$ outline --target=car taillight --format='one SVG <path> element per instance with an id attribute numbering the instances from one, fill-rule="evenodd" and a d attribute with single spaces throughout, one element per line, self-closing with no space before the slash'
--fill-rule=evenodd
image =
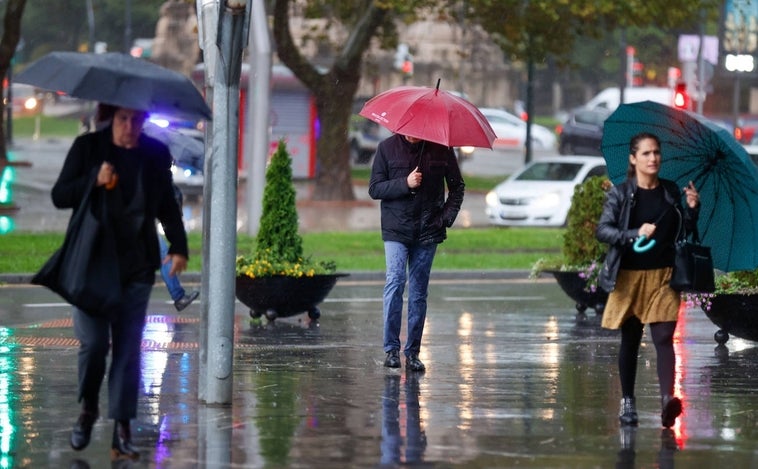
<path id="1" fill-rule="evenodd" d="M 555 128 L 555 132 L 558 136 L 559 135 L 561 134 L 563 129 L 561 124 L 557 124 Z"/>
<path id="2" fill-rule="evenodd" d="M 734 136 L 736 140 L 741 141 L 742 139 L 743 133 L 741 128 L 739 127 L 735 127 L 734 132 Z"/>

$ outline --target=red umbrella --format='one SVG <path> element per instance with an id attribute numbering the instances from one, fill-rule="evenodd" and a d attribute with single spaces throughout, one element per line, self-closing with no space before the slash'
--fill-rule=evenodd
<path id="1" fill-rule="evenodd" d="M 452 147 L 465 146 L 492 148 L 496 135 L 489 123 L 476 106 L 464 99 L 445 91 L 439 90 L 439 79 L 436 88 L 412 86 L 400 86 L 381 93 L 366 102 L 359 114 L 385 127 L 393 132 Z"/>

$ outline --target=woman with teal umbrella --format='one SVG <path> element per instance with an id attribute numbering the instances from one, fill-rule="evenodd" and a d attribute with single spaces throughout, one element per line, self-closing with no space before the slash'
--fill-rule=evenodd
<path id="1" fill-rule="evenodd" d="M 649 324 L 651 337 L 656 350 L 657 361 L 656 365 L 661 398 L 661 421 L 663 427 L 670 428 L 682 411 L 682 401 L 674 395 L 675 361 L 673 338 L 676 327 L 681 295 L 669 286 L 674 258 L 674 245 L 679 233 L 679 220 L 683 218 L 685 229 L 692 230 L 697 222 L 699 203 L 699 195 L 693 184 L 680 188 L 675 182 L 658 177 L 662 160 L 660 139 L 652 133 L 639 133 L 630 139 L 626 180 L 609 189 L 596 232 L 597 239 L 610 245 L 599 278 L 599 285 L 610 293 L 602 318 L 602 327 L 622 330 L 618 361 L 622 395 L 619 417 L 621 425 L 637 426 L 638 422 L 635 394 L 635 386 L 638 354 L 645 324 Z M 640 236 L 656 241 L 650 249 L 640 253 L 632 247 Z M 681 205 L 682 194 L 686 197 L 686 206 Z"/>

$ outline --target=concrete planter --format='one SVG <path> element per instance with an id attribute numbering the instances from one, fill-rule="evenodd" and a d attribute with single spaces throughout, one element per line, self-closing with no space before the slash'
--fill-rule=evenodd
<path id="1" fill-rule="evenodd" d="M 608 297 L 608 293 L 600 289 L 594 292 L 585 291 L 586 280 L 579 276 L 579 272 L 565 271 L 553 271 L 546 271 L 553 275 L 562 289 L 571 299 L 575 301 L 575 306 L 579 314 L 584 314 L 588 308 L 593 308 L 596 314 L 601 315 Z"/>
<path id="2" fill-rule="evenodd" d="M 714 335 L 714 340 L 722 345 L 728 341 L 730 334 L 747 340 L 758 341 L 758 295 L 738 294 L 716 294 L 711 301 L 711 307 L 707 310 L 703 308 L 706 315 L 714 324 L 720 328 Z"/>

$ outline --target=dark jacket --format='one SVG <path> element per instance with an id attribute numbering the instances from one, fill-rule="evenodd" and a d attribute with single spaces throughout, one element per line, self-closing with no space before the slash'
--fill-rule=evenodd
<path id="1" fill-rule="evenodd" d="M 629 229 L 629 222 L 637 190 L 637 183 L 636 178 L 630 178 L 618 185 L 614 186 L 608 191 L 601 216 L 596 229 L 596 236 L 598 240 L 609 245 L 602 269 L 599 275 L 598 285 L 609 293 L 614 290 L 622 256 L 635 242 L 639 232 L 638 228 Z M 681 204 L 682 192 L 675 182 L 664 179 L 659 179 L 665 190 L 664 195 L 667 203 L 672 205 L 683 217 L 683 227 L 684 233 L 679 233 L 678 238 L 685 236 L 695 228 L 698 216 L 698 209 L 692 209 Z"/>
<path id="2" fill-rule="evenodd" d="M 464 195 L 464 184 L 454 151 L 448 147 L 434 143 L 424 141 L 412 144 L 398 133 L 380 142 L 375 155 L 369 185 L 369 194 L 372 198 L 381 200 L 381 217 L 382 237 L 383 241 L 394 241 L 409 244 L 441 243 L 446 237 L 446 228 L 452 226 L 461 207 Z M 417 165 L 422 173 L 422 185 L 414 192 L 407 186 L 407 177 Z M 448 193 L 445 199 L 445 187 L 447 183 Z"/>
<path id="3" fill-rule="evenodd" d="M 188 256 L 187 238 L 182 219 L 182 213 L 175 197 L 170 169 L 172 158 L 167 147 L 158 140 L 142 135 L 137 150 L 128 155 L 138 160 L 133 163 L 141 166 L 141 184 L 144 212 L 140 214 L 141 222 L 135 229 L 134 235 L 122 242 L 135 248 L 142 258 L 138 264 L 126 256 L 121 256 L 120 262 L 132 263 L 127 272 L 124 281 L 136 280 L 150 282 L 154 281 L 155 271 L 161 264 L 155 220 L 160 220 L 170 244 L 169 253 Z M 70 148 L 57 181 L 52 190 L 52 201 L 56 208 L 77 210 L 88 185 L 94 184 L 101 164 L 117 151 L 117 147 L 112 143 L 111 130 L 109 126 L 104 129 L 77 137 Z M 101 187 L 92 188 L 94 197 L 106 197 L 105 189 Z M 124 227 L 114 226 L 117 236 L 124 237 Z M 109 204 L 109 213 L 114 214 L 113 207 Z"/>

